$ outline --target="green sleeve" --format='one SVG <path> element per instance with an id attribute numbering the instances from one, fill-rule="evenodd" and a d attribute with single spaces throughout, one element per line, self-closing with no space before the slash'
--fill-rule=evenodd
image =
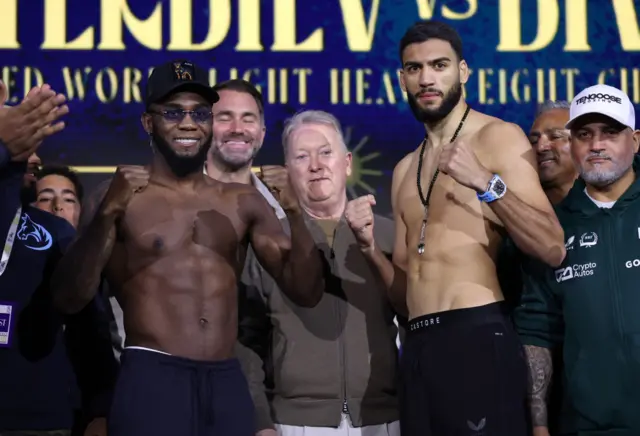
<path id="1" fill-rule="evenodd" d="M 530 345 L 553 349 L 561 345 L 564 337 L 564 324 L 561 300 L 554 287 L 555 283 L 555 276 L 553 270 L 537 261 L 530 259 L 525 259 L 522 264 L 522 273 L 523 289 L 520 303 L 514 312 L 514 320 L 517 331 L 524 345 Z"/>

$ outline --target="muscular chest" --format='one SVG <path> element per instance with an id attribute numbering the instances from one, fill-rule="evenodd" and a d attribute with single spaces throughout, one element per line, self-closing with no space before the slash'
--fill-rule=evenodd
<path id="1" fill-rule="evenodd" d="M 449 237 L 453 231 L 458 235 L 456 239 L 463 243 L 474 241 L 487 242 L 496 225 L 501 225 L 496 216 L 486 204 L 482 204 L 478 199 L 475 191 L 460 184 L 446 174 L 440 172 L 434 182 L 428 202 L 427 221 L 425 232 L 427 236 L 427 242 Z M 415 239 L 419 237 L 425 215 L 423 200 L 428 197 L 429 188 L 432 182 L 437 166 L 436 156 L 431 157 L 427 156 L 421 169 L 420 180 L 422 195 L 419 194 L 418 181 L 418 159 L 414 161 L 403 180 L 399 193 L 398 204 L 399 211 L 407 229 L 408 239 Z"/>
<path id="2" fill-rule="evenodd" d="M 232 203 L 223 198 L 199 194 L 181 195 L 150 187 L 131 201 L 119 228 L 119 239 L 124 242 L 129 249 L 142 254 L 160 255 L 172 253 L 191 247 L 213 251 L 224 256 L 235 255 L 242 236 L 246 231 L 246 226 Z"/>
<path id="3" fill-rule="evenodd" d="M 425 169 L 428 165 L 423 166 L 420 178 L 420 189 L 418 183 L 417 164 L 414 164 L 405 177 L 400 189 L 398 203 L 402 217 L 406 224 L 420 223 L 424 216 L 424 207 L 423 202 L 428 199 L 428 222 L 441 222 L 447 218 L 462 212 L 468 213 L 472 211 L 480 212 L 480 204 L 473 190 L 467 188 L 457 183 L 450 176 L 440 172 L 433 183 L 436 167 Z M 429 196 L 430 186 L 431 193 Z"/>

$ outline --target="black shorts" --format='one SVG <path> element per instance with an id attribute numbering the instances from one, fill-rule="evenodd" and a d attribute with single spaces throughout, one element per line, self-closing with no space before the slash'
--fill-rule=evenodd
<path id="1" fill-rule="evenodd" d="M 524 351 L 511 323 L 504 303 L 495 303 L 479 307 L 442 312 L 416 318 L 409 322 L 401 360 L 401 431 L 403 436 L 523 436 L 531 434 L 527 395 L 528 374 Z"/>
<path id="2" fill-rule="evenodd" d="M 254 408 L 246 380 L 237 359 L 213 362 L 200 362 L 151 351 L 136 349 L 125 349 L 121 358 L 122 365 L 108 420 L 108 436 L 254 436 L 256 432 L 254 417 Z"/>

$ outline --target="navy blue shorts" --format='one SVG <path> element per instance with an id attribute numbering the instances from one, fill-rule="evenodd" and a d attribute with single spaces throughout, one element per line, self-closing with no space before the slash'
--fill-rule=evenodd
<path id="1" fill-rule="evenodd" d="M 115 389 L 114 396 L 108 420 L 108 436 L 255 436 L 254 408 L 246 379 L 237 359 L 212 362 L 202 362 L 139 349 L 125 349 L 121 358 L 121 371 Z"/>
<path id="2" fill-rule="evenodd" d="M 527 400 L 528 372 L 523 348 L 508 317 L 508 309 L 504 303 L 493 303 L 485 306 L 447 311 L 419 317 L 409 322 L 401 359 L 401 431 L 404 436 L 530 436 L 531 430 Z"/>

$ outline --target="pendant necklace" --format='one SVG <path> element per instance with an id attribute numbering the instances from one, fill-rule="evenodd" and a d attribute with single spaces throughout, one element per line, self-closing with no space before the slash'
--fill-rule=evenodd
<path id="1" fill-rule="evenodd" d="M 420 199 L 423 206 L 424 213 L 421 228 L 418 246 L 417 247 L 418 254 L 421 255 L 425 252 L 425 237 L 428 213 L 428 208 L 430 199 L 434 185 L 439 174 L 439 168 L 437 168 L 430 182 L 426 198 L 424 196 L 421 185 L 421 175 L 424 155 L 427 143 L 427 134 L 422 143 L 419 158 L 417 173 L 417 186 Z M 462 128 L 470 110 L 468 105 L 463 116 L 450 142 L 454 142 Z"/>

